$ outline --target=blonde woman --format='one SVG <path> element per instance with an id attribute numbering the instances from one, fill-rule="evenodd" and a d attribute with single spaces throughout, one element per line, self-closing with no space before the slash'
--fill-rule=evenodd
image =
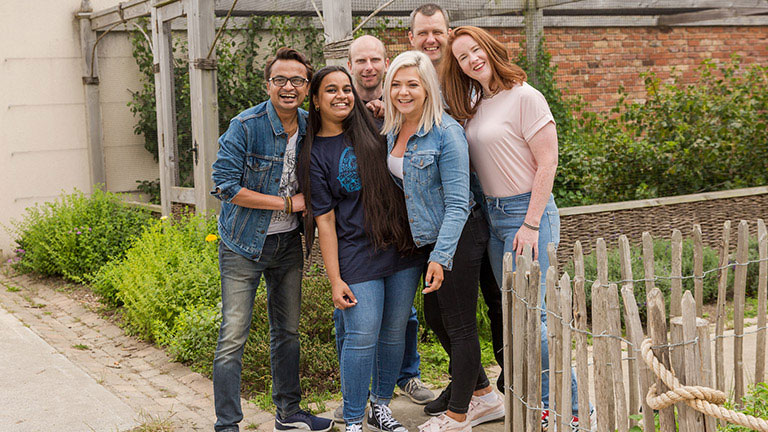
<path id="1" fill-rule="evenodd" d="M 427 324 L 434 331 L 451 360 L 451 389 L 446 412 L 421 425 L 419 430 L 426 432 L 470 431 L 472 426 L 503 416 L 503 403 L 493 391 L 481 365 L 476 317 L 479 271 L 489 235 L 487 225 L 480 211 L 473 202 L 469 189 L 469 156 L 463 128 L 444 111 L 436 72 L 429 58 L 423 52 L 409 51 L 400 55 L 391 63 L 384 89 L 385 119 L 382 132 L 387 136 L 387 163 L 394 180 L 404 191 L 410 229 L 415 244 L 426 249 L 429 255 L 424 281 L 424 308 Z"/>

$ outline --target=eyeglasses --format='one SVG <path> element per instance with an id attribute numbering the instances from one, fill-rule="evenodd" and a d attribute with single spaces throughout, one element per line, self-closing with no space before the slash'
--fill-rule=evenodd
<path id="1" fill-rule="evenodd" d="M 282 76 L 277 76 L 268 79 L 268 81 L 275 85 L 279 87 L 284 87 L 290 80 L 290 82 L 294 88 L 301 88 L 309 81 L 305 78 L 296 76 L 289 78 Z"/>

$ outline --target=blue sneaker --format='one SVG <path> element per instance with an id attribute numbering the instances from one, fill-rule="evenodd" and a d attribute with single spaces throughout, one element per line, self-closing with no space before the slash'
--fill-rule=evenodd
<path id="1" fill-rule="evenodd" d="M 283 419 L 280 418 L 279 414 L 276 415 L 275 420 L 274 432 L 289 432 L 293 431 L 316 432 L 327 432 L 332 428 L 333 420 L 317 417 L 303 410 L 299 410 L 298 412 Z"/>

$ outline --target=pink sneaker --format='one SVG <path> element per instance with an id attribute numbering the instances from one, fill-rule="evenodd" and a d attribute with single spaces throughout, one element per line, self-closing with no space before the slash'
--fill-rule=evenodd
<path id="1" fill-rule="evenodd" d="M 494 392 L 495 398 L 491 401 L 487 401 L 482 398 L 476 396 L 472 396 L 468 409 L 467 416 L 469 418 L 472 427 L 488 422 L 504 418 L 505 415 L 503 399 L 501 398 Z"/>
<path id="2" fill-rule="evenodd" d="M 449 417 L 445 414 L 430 418 L 427 422 L 426 422 L 418 426 L 419 432 L 471 432 L 472 426 L 468 415 L 464 422 L 458 422 Z"/>

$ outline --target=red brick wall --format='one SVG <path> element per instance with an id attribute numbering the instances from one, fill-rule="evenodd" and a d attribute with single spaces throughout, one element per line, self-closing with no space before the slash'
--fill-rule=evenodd
<path id="1" fill-rule="evenodd" d="M 621 85 L 633 100 L 645 98 L 644 84 L 640 75 L 644 72 L 655 72 L 660 79 L 669 79 L 672 73 L 681 74 L 685 82 L 694 81 L 698 75 L 696 69 L 704 59 L 711 58 L 719 62 L 727 61 L 733 53 L 740 55 L 744 63 L 768 65 L 768 26 L 744 26 L 740 27 L 678 27 L 665 29 L 654 27 L 607 27 L 585 28 L 575 27 L 545 28 L 546 47 L 552 55 L 552 62 L 558 66 L 557 82 L 568 93 L 582 96 L 591 111 L 606 111 L 613 107 L 618 98 L 617 91 Z M 516 55 L 524 38 L 523 28 L 492 28 L 491 33 L 508 46 L 512 54 Z M 409 48 L 407 37 L 402 33 L 393 33 L 389 48 L 391 57 Z"/>

